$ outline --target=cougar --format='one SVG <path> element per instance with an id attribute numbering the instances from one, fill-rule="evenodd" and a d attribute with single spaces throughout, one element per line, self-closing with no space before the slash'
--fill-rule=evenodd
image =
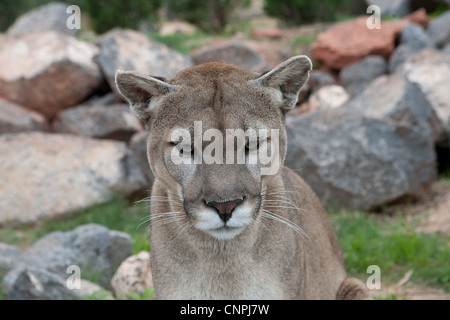
<path id="1" fill-rule="evenodd" d="M 139 119 L 145 124 L 148 131 L 148 160 L 155 177 L 150 198 L 151 233 L 150 238 L 151 267 L 156 299 L 364 299 L 369 296 L 364 282 L 347 276 L 340 244 L 324 209 L 315 194 L 299 175 L 283 166 L 287 147 L 287 141 L 284 120 L 286 112 L 295 107 L 300 90 L 307 80 L 313 65 L 307 56 L 294 56 L 262 75 L 238 66 L 214 62 L 194 66 L 181 71 L 169 80 L 132 71 L 117 71 L 115 79 L 118 90 L 124 96 Z M 265 160 L 258 157 L 266 154 Z"/>

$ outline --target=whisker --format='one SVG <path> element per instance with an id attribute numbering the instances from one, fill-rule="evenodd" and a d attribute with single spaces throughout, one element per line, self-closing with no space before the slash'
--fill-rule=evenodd
<path id="1" fill-rule="evenodd" d="M 267 218 L 277 221 L 284 224 L 289 227 L 302 237 L 302 239 L 306 239 L 305 238 L 311 239 L 309 237 L 303 229 L 299 226 L 293 222 L 286 218 L 280 215 L 274 213 L 268 210 L 262 209 L 262 213 L 261 216 Z"/>
<path id="2" fill-rule="evenodd" d="M 175 242 L 178 237 L 190 227 L 192 226 L 192 225 L 189 220 L 187 221 L 186 222 L 182 224 L 181 228 L 182 228 L 181 230 L 172 241 L 172 243 Z"/>
<path id="3" fill-rule="evenodd" d="M 258 216 L 257 219 L 254 220 L 261 225 L 264 229 L 270 233 L 272 233 L 268 227 L 262 222 L 262 217 L 260 216 Z"/>

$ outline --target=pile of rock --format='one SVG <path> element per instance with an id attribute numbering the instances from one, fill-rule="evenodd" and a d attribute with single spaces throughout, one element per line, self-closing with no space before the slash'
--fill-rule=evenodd
<path id="1" fill-rule="evenodd" d="M 116 193 L 121 193 L 129 197 L 141 196 L 149 191 L 152 180 L 145 152 L 145 130 L 118 93 L 114 83 L 114 75 L 117 69 L 135 70 L 149 74 L 170 77 L 183 69 L 192 65 L 190 58 L 172 50 L 137 31 L 116 29 L 104 34 L 92 43 L 74 38 L 75 32 L 67 32 L 66 21 L 68 17 L 66 4 L 51 3 L 23 15 L 9 29 L 6 34 L 0 34 L 0 119 L 0 175 L 2 182 L 0 189 L 0 225 L 11 223 L 28 223 L 73 212 L 93 204 L 107 201 Z"/>
<path id="2" fill-rule="evenodd" d="M 341 43 L 343 49 L 361 50 L 350 59 L 346 52 L 334 51 L 332 59 L 324 58 L 324 66 L 334 69 L 335 81 L 330 81 L 317 85 L 317 77 L 313 72 L 309 84 L 309 94 L 302 97 L 298 112 L 292 112 L 287 121 L 289 143 L 286 165 L 298 171 L 318 194 L 324 204 L 348 206 L 365 209 L 377 208 L 387 203 L 407 197 L 421 198 L 426 196 L 427 188 L 435 178 L 438 166 L 448 165 L 448 158 L 437 156 L 436 149 L 448 155 L 450 150 L 450 56 L 447 51 L 450 44 L 450 11 L 432 20 L 426 29 L 421 24 L 401 22 L 405 24 L 399 31 L 398 44 L 395 48 L 392 41 L 392 53 L 378 54 L 357 46 L 351 46 L 348 41 Z M 326 37 L 319 37 L 315 48 L 323 47 L 328 40 L 337 45 L 335 32 L 342 32 L 338 24 L 325 32 Z M 367 38 L 363 43 L 372 46 L 371 38 Z M 359 33 L 354 31 L 355 37 L 364 37 Z M 383 30 L 387 22 L 382 22 Z M 369 30 L 375 34 L 378 30 Z M 319 79 L 328 79 L 322 75 Z"/>
<path id="3" fill-rule="evenodd" d="M 10 245 L 0 243 L 0 278 L 4 278 L 3 285 L 4 293 L 7 299 L 23 300 L 38 299 L 55 299 L 59 300 L 93 298 L 100 299 L 129 298 L 131 294 L 141 295 L 153 286 L 149 264 L 149 252 L 142 252 L 132 257 L 132 241 L 129 235 L 121 232 L 110 230 L 103 226 L 95 224 L 86 224 L 78 227 L 71 231 L 65 232 L 53 232 L 45 236 L 24 251 Z"/>
<path id="4" fill-rule="evenodd" d="M 148 191 L 153 180 L 146 157 L 146 132 L 117 92 L 113 77 L 117 69 L 134 70 L 167 78 L 196 63 L 219 61 L 236 64 L 260 72 L 266 71 L 290 56 L 290 52 L 265 44 L 235 39 L 213 43 L 192 52 L 190 57 L 180 54 L 136 31 L 115 29 L 90 42 L 78 40 L 66 25 L 66 4 L 52 3 L 23 16 L 4 34 L 0 34 L 0 209 L 0 225 L 30 223 L 67 214 L 109 200 L 117 192 L 133 198 Z M 397 21 L 383 21 L 381 30 L 367 30 L 366 17 L 334 26 L 324 33 L 312 47 L 313 58 L 322 62 L 323 70 L 313 70 L 307 86 L 299 95 L 299 107 L 287 115 L 288 152 L 285 163 L 305 178 L 325 204 L 371 209 L 405 197 L 422 197 L 436 175 L 436 168 L 446 159 L 437 155 L 436 150 L 450 151 L 450 11 L 430 21 L 422 10 Z M 115 290 L 108 297 L 126 298 L 130 290 L 142 295 L 152 284 L 148 253 L 131 256 L 131 240 L 128 235 L 97 225 L 85 225 L 68 232 L 57 232 L 49 234 L 24 251 L 0 242 L 0 279 L 4 276 L 5 297 L 13 299 L 75 299 L 105 290 Z M 81 288 L 92 288 L 86 294 L 68 285 L 79 267 L 81 271 Z M 97 287 L 82 279 L 87 270 L 98 272 Z M 283 32 L 267 33 L 264 37 L 276 39 L 283 37 Z M 265 34 L 254 32 L 255 39 Z"/>

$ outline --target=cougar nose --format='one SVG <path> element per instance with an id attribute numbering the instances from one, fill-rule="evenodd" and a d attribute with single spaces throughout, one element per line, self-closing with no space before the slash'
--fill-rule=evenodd
<path id="1" fill-rule="evenodd" d="M 215 208 L 221 219 L 225 222 L 227 222 L 231 217 L 233 211 L 237 206 L 243 202 L 243 199 L 233 199 L 235 200 L 225 201 L 210 201 L 206 203 L 209 207 L 211 207 Z"/>

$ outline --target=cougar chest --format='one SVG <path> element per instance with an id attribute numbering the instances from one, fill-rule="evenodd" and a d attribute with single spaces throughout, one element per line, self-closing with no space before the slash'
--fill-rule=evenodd
<path id="1" fill-rule="evenodd" d="M 228 258 L 226 259 L 220 259 L 216 261 L 206 261 L 198 266 L 191 269 L 193 273 L 190 283 L 186 283 L 188 287 L 185 292 L 192 292 L 191 298 L 196 299 L 284 299 L 281 281 L 263 263 L 256 262 L 250 259 L 241 259 L 238 257 Z"/>

